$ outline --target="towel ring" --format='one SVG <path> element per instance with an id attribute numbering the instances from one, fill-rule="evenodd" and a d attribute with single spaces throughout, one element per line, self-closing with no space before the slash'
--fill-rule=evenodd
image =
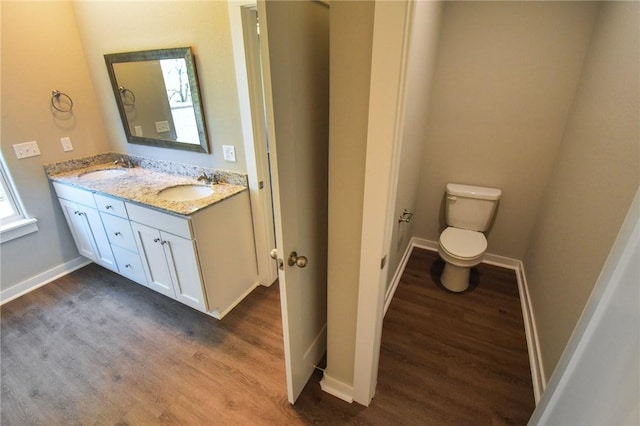
<path id="1" fill-rule="evenodd" d="M 118 89 L 121 95 L 123 105 L 128 106 L 134 106 L 135 104 L 136 98 L 134 93 L 129 89 L 125 88 L 121 85 Z M 129 103 L 126 100 L 128 96 L 130 99 Z M 128 93 L 129 95 L 126 94 Z"/>
<path id="2" fill-rule="evenodd" d="M 71 112 L 73 108 L 73 100 L 68 95 L 57 90 L 53 90 L 51 98 L 51 106 L 56 110 L 62 112 Z M 61 104 L 60 99 L 61 96 L 66 98 L 66 102 Z M 66 108 L 62 108 L 59 106 L 66 104 L 67 106 Z"/>

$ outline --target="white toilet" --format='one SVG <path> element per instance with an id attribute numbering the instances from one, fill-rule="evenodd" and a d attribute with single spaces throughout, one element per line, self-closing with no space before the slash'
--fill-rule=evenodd
<path id="1" fill-rule="evenodd" d="M 446 222 L 448 226 L 440 235 L 438 253 L 446 263 L 441 278 L 441 282 L 449 291 L 462 292 L 468 288 L 469 282 L 470 269 L 481 262 L 487 248 L 487 240 L 482 232 L 486 231 L 491 223 L 502 191 L 499 189 L 448 183 L 446 189 Z"/>

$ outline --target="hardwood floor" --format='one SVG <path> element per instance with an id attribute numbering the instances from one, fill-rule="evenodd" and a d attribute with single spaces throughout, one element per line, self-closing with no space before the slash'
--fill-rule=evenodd
<path id="1" fill-rule="evenodd" d="M 220 322 L 92 264 L 5 305 L 0 309 L 1 425 L 133 424 L 260 425 L 326 424 L 391 425 L 525 424 L 534 406 L 523 326 L 514 273 L 482 264 L 474 274 L 472 288 L 466 294 L 451 294 L 436 284 L 442 265 L 434 253 L 415 249 L 385 319 L 377 394 L 369 408 L 347 403 L 319 390 L 320 371 L 315 373 L 294 407 L 287 402 L 277 284 L 269 288 L 260 287 Z"/>

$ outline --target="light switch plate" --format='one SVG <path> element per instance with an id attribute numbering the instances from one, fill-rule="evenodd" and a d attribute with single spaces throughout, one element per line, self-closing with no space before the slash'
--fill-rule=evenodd
<path id="1" fill-rule="evenodd" d="M 235 148 L 236 147 L 227 145 L 223 145 L 222 147 L 223 151 L 223 157 L 225 161 L 236 162 Z"/>
<path id="2" fill-rule="evenodd" d="M 40 154 L 39 148 L 36 141 L 27 142 L 18 144 L 13 144 L 13 148 L 16 155 L 18 159 L 21 159 L 29 157 L 41 155 Z"/>
<path id="3" fill-rule="evenodd" d="M 155 123 L 156 130 L 158 133 L 169 132 L 170 130 L 168 121 L 159 121 Z"/>

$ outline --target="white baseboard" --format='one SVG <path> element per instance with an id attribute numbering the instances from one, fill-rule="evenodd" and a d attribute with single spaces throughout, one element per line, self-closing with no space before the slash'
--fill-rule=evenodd
<path id="1" fill-rule="evenodd" d="M 521 303 L 529 356 L 535 402 L 537 405 L 547 385 L 544 370 L 535 319 L 530 297 L 523 263 L 520 262 L 519 268 L 516 272 Z"/>
<path id="2" fill-rule="evenodd" d="M 389 307 L 394 295 L 403 273 L 409 258 L 413 249 L 413 238 L 408 245 L 403 255 L 399 265 L 393 277 L 391 284 L 387 290 L 385 296 L 385 301 L 384 305 L 383 316 L 385 315 Z"/>
<path id="3" fill-rule="evenodd" d="M 91 263 L 91 261 L 81 256 L 57 266 L 28 279 L 7 289 L 0 291 L 0 305 L 4 304 L 47 284 L 57 279 Z"/>
<path id="4" fill-rule="evenodd" d="M 348 385 L 343 382 L 336 379 L 327 374 L 326 370 L 320 382 L 321 389 L 326 392 L 349 403 L 353 403 L 353 386 Z"/>
<path id="5" fill-rule="evenodd" d="M 498 255 L 488 253 L 484 255 L 483 263 L 514 270 L 516 274 L 521 304 L 531 371 L 535 401 L 537 404 L 546 386 L 546 383 L 535 319 L 532 307 L 523 263 L 519 260 Z M 392 284 L 388 295 L 385 299 L 385 313 L 392 299 L 409 257 L 414 247 L 420 248 L 432 251 L 438 251 L 438 242 L 419 238 L 413 237 L 400 265 L 394 276 Z"/>

